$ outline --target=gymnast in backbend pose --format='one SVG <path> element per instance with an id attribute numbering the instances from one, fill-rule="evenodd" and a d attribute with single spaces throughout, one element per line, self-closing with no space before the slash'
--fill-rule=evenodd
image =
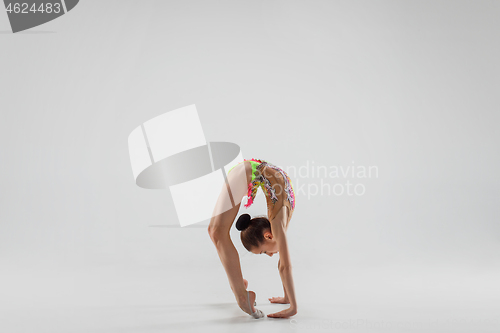
<path id="1" fill-rule="evenodd" d="M 208 229 L 209 234 L 216 247 L 218 254 L 227 274 L 230 285 L 239 306 L 242 310 L 257 319 L 264 316 L 263 312 L 254 308 L 256 296 L 255 292 L 246 290 L 248 283 L 242 275 L 238 253 L 231 240 L 229 232 L 239 210 L 241 201 L 244 196 L 248 196 L 247 208 L 253 203 L 258 187 L 262 187 L 263 191 L 266 196 L 268 218 L 262 217 L 250 218 L 249 214 L 241 214 L 236 224 L 236 228 L 241 231 L 241 240 L 246 249 L 255 254 L 266 254 L 271 256 L 279 251 L 280 255 L 278 267 L 284 290 L 284 297 L 273 297 L 268 299 L 272 303 L 290 304 L 290 308 L 271 314 L 267 317 L 280 318 L 286 318 L 297 314 L 297 305 L 294 288 L 290 255 L 287 243 L 286 232 L 295 207 L 295 197 L 292 185 L 289 177 L 283 170 L 263 160 L 251 159 L 239 163 L 228 171 L 227 180 L 223 186 L 215 207 Z"/>

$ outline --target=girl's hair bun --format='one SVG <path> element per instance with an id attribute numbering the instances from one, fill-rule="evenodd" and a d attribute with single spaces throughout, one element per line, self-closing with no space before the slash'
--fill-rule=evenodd
<path id="1" fill-rule="evenodd" d="M 249 225 L 250 223 L 251 217 L 249 214 L 245 213 L 245 214 L 240 215 L 236 223 L 236 226 L 237 230 L 242 231 L 246 229 Z"/>

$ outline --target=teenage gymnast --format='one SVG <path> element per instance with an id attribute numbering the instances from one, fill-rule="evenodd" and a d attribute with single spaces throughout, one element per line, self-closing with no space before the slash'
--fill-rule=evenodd
<path id="1" fill-rule="evenodd" d="M 209 234 L 216 248 L 229 280 L 230 286 L 235 296 L 237 303 L 242 310 L 257 319 L 264 316 L 262 311 L 254 308 L 256 296 L 255 292 L 246 290 L 248 283 L 242 275 L 238 253 L 231 240 L 229 232 L 239 210 L 241 202 L 244 196 L 248 196 L 246 209 L 253 203 L 258 188 L 261 187 L 266 197 L 267 207 L 267 217 L 256 217 L 251 219 L 249 214 L 241 214 L 236 224 L 236 228 L 241 231 L 241 241 L 246 249 L 255 254 L 266 254 L 270 256 L 279 252 L 280 256 L 278 267 L 284 290 L 284 297 L 273 297 L 268 299 L 272 303 L 290 304 L 289 308 L 267 316 L 274 318 L 286 318 L 297 314 L 297 305 L 294 288 L 290 255 L 287 243 L 286 232 L 295 207 L 295 197 L 292 185 L 289 177 L 283 170 L 263 160 L 253 159 L 245 160 L 228 171 L 227 180 L 223 186 L 215 207 L 208 229 Z"/>

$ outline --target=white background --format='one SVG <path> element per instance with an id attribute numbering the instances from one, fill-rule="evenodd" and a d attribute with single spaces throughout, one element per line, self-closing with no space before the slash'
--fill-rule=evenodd
<path id="1" fill-rule="evenodd" d="M 6 12 L 0 12 L 0 294 L 0 330 L 5 332 L 218 331 L 359 331 L 497 332 L 500 294 L 499 156 L 500 2 L 493 1 L 84 1 L 58 20 L 12 35 Z M 292 319 L 252 319 L 238 308 L 216 251 L 206 231 L 207 220 L 194 227 L 180 228 L 169 190 L 146 190 L 135 186 L 126 144 L 130 131 L 157 115 L 195 103 L 208 141 L 222 141 L 238 143 L 245 158 L 262 158 L 287 170 L 304 166 L 377 166 L 378 178 L 311 178 L 289 173 L 296 191 L 297 206 L 288 233 L 299 311 Z M 257 306 L 267 314 L 286 308 L 266 300 L 283 292 L 277 268 L 278 256 L 253 255 L 244 249 L 234 228 L 230 231 L 239 254 L 244 276 L 257 294 Z M 311 194 L 308 185 L 362 183 L 367 190 L 363 196 Z M 240 213 L 265 214 L 265 199 L 260 190 L 255 205 Z"/>

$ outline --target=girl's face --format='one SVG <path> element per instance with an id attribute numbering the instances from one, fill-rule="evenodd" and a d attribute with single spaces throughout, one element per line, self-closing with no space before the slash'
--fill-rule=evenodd
<path id="1" fill-rule="evenodd" d="M 276 241 L 270 231 L 266 231 L 265 233 L 264 231 L 264 243 L 261 244 L 259 248 L 254 248 L 251 252 L 255 254 L 265 254 L 271 257 L 276 253 L 278 253 L 278 245 Z"/>

